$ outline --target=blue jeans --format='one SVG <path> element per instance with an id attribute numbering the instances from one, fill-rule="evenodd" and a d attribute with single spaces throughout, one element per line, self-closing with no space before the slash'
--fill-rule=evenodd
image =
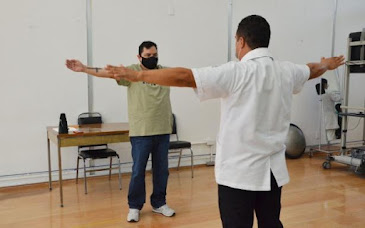
<path id="1" fill-rule="evenodd" d="M 168 152 L 170 135 L 157 135 L 153 136 L 147 136 L 129 137 L 132 145 L 132 152 L 133 164 L 131 180 L 129 187 L 128 200 L 129 208 L 137 209 L 141 210 L 146 200 L 145 179 L 145 172 L 150 152 L 152 155 L 153 185 L 153 192 L 150 198 L 152 207 L 158 208 L 166 204 L 166 190 L 169 173 L 168 166 Z"/>

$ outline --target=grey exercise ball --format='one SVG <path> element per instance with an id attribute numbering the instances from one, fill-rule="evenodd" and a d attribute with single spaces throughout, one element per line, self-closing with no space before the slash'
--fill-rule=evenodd
<path id="1" fill-rule="evenodd" d="M 303 133 L 299 127 L 293 124 L 290 124 L 289 130 L 285 143 L 286 147 L 286 151 L 285 153 L 287 158 L 295 159 L 301 157 L 305 150 L 306 146 L 306 141 Z"/>

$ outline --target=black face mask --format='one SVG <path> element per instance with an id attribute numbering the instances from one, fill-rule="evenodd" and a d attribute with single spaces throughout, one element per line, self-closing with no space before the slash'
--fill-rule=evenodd
<path id="1" fill-rule="evenodd" d="M 158 61 L 158 58 L 156 57 L 152 57 L 146 58 L 142 57 L 142 65 L 148 69 L 156 69 Z"/>

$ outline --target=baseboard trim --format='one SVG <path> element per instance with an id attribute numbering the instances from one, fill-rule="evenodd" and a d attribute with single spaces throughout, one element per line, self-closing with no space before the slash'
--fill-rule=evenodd
<path id="1" fill-rule="evenodd" d="M 48 171 L 44 171 L 42 172 L 33 173 L 18 175 L 12 175 L 0 177 L 0 187 L 7 187 L 25 185 L 40 183 L 48 182 Z M 194 156 L 194 165 L 201 165 L 206 163 L 210 159 L 209 154 L 198 155 Z M 76 175 L 76 167 L 75 169 L 63 170 L 62 174 L 63 180 L 75 179 Z M 132 167 L 132 162 L 131 162 L 121 164 L 121 173 L 131 173 Z M 178 162 L 177 160 L 177 156 L 173 156 L 169 158 L 169 168 L 175 168 Z M 190 156 L 183 156 L 182 160 L 180 165 L 181 167 L 190 166 Z M 98 176 L 108 175 L 110 171 L 106 170 L 107 171 L 101 171 L 97 172 L 93 175 L 89 175 L 89 172 L 87 175 L 91 177 Z M 58 181 L 58 170 L 54 170 L 52 173 L 52 181 Z M 83 178 L 83 169 L 82 166 L 79 170 L 79 178 Z M 147 165 L 146 170 L 151 170 L 151 162 L 149 161 Z M 112 174 L 117 174 L 118 172 L 116 169 L 112 170 Z M 99 168 L 107 167 L 107 164 L 102 166 L 94 167 Z"/>

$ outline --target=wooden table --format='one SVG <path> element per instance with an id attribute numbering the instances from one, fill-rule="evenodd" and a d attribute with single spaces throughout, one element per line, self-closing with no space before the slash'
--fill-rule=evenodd
<path id="1" fill-rule="evenodd" d="M 55 127 L 47 127 L 47 136 L 48 158 L 49 185 L 49 189 L 52 190 L 51 164 L 50 141 L 56 144 L 58 149 L 58 164 L 59 176 L 60 198 L 60 204 L 62 208 L 64 206 L 63 201 L 62 176 L 62 166 L 61 151 L 61 147 L 69 147 L 74 146 L 93 145 L 114 143 L 125 142 L 129 142 L 129 127 L 128 123 L 104 123 L 102 124 L 90 124 L 78 126 L 68 126 L 70 127 L 74 127 L 78 129 L 78 133 L 70 132 L 67 134 L 59 134 L 58 131 L 54 130 Z"/>

